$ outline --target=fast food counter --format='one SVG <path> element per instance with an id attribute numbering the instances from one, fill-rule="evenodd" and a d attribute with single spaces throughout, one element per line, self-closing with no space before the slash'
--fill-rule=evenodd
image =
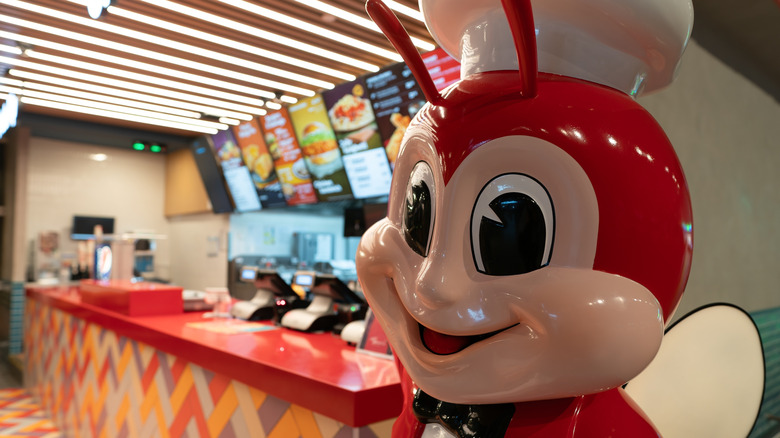
<path id="1" fill-rule="evenodd" d="M 25 336 L 25 384 L 62 431 L 71 436 L 295 436 L 389 436 L 393 419 L 400 411 L 402 394 L 394 361 L 358 353 L 338 337 L 328 333 L 310 334 L 274 327 L 269 323 L 255 323 L 251 331 L 239 331 L 234 327 L 221 327 L 197 312 L 149 316 L 129 316 L 84 303 L 77 287 L 30 287 L 26 289 Z"/>

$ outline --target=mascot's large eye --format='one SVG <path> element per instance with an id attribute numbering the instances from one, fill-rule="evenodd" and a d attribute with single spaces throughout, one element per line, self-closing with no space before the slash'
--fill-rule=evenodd
<path id="1" fill-rule="evenodd" d="M 406 192 L 403 228 L 406 242 L 414 251 L 425 258 L 428 254 L 435 216 L 435 189 L 433 175 L 431 170 L 426 162 L 418 162 L 411 173 Z"/>
<path id="2" fill-rule="evenodd" d="M 471 219 L 471 239 L 473 256 L 478 271 L 490 275 L 515 275 L 530 272 L 548 264 L 550 259 L 554 234 L 554 214 L 552 202 L 546 189 L 536 180 L 526 175 L 518 174 L 504 174 L 493 179 L 482 189 L 475 204 Z"/>

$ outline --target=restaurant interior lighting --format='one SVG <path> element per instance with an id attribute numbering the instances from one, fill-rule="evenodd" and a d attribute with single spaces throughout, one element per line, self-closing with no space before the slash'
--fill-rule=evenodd
<path id="1" fill-rule="evenodd" d="M 70 58 L 47 54 L 36 51 L 30 50 L 28 57 L 35 59 L 101 73 L 136 80 L 140 82 L 153 84 L 195 93 L 212 96 L 217 96 L 230 101 L 241 102 L 250 105 L 263 105 L 264 101 L 259 99 L 235 94 L 203 87 L 170 80 L 144 74 L 136 73 L 130 71 L 77 60 Z M 273 93 L 263 92 L 263 94 L 269 98 L 273 98 Z"/>
<path id="2" fill-rule="evenodd" d="M 0 38 L 7 38 L 36 47 L 44 47 L 71 54 L 111 63 L 126 67 L 130 67 L 202 83 L 206 83 L 229 90 L 237 91 L 269 98 L 274 97 L 271 92 L 189 73 L 156 65 L 69 45 L 37 38 L 7 32 L 0 30 Z M 170 63 L 179 66 L 187 66 L 201 71 L 213 73 L 274 89 L 279 89 L 306 96 L 310 96 L 314 94 L 312 90 L 233 71 L 179 58 L 170 57 Z M 311 85 L 334 87 L 332 83 L 311 79 Z M 164 56 L 156 52 L 146 51 L 149 58 L 161 61 Z M 24 20 L 14 20 L 20 25 L 32 23 Z M 37 52 L 28 50 L 28 54 L 34 56 Z M 115 48 L 110 42 L 105 41 L 105 46 L 111 46 Z M 0 21 L 6 16 L 0 15 Z"/>
<path id="3" fill-rule="evenodd" d="M 22 54 L 22 50 L 20 47 L 16 46 L 11 46 L 3 44 L 0 44 L 0 51 L 2 51 L 17 55 L 21 55 Z"/>
<path id="4" fill-rule="evenodd" d="M 162 78 L 146 74 L 136 73 L 131 71 L 73 59 L 44 53 L 31 49 L 28 56 L 33 59 L 40 60 L 99 73 L 136 80 L 140 82 L 148 83 L 205 95 L 219 97 L 226 100 L 240 102 L 249 105 L 263 105 L 264 101 L 256 98 L 186 83 Z M 250 94 L 254 94 L 269 99 L 274 97 L 274 93 L 254 88 L 225 83 L 211 78 L 180 72 L 180 77 L 197 82 L 216 86 L 220 85 L 224 88 L 232 86 L 234 90 Z M 145 64 L 152 72 L 174 76 L 178 73 L 174 70 L 167 69 L 149 64 Z M 128 66 L 139 67 L 135 62 L 128 60 Z"/>
<path id="5" fill-rule="evenodd" d="M 218 121 L 225 124 L 230 125 L 236 126 L 240 124 L 240 120 L 234 119 L 227 117 L 219 117 Z"/>
<path id="6" fill-rule="evenodd" d="M 4 83 L 8 85 L 73 97 L 102 102 L 123 106 L 136 107 L 152 111 L 171 114 L 189 118 L 200 118 L 200 113 L 195 111 L 191 111 L 133 100 L 114 97 L 106 95 L 89 92 L 26 81 L 0 77 L 0 83 Z"/>
<path id="7" fill-rule="evenodd" d="M 408 17 L 424 23 L 424 17 L 420 11 L 405 5 L 393 0 L 384 0 L 388 7 L 395 11 Z"/>
<path id="8" fill-rule="evenodd" d="M 113 6 L 109 9 L 115 15 L 142 23 L 182 34 L 188 36 L 242 51 L 250 54 L 274 60 L 305 69 L 348 81 L 356 79 L 352 74 L 318 64 L 312 63 L 223 37 L 134 12 Z M 268 66 L 244 59 L 202 49 L 204 55 L 212 59 L 216 59 L 288 79 L 311 84 L 311 85 L 327 89 L 333 88 L 334 84 L 332 83 L 282 69 Z"/>
<path id="9" fill-rule="evenodd" d="M 15 94 L 21 97 L 30 97 L 53 102 L 57 102 L 76 106 L 87 107 L 119 113 L 121 113 L 177 122 L 216 129 L 220 130 L 227 129 L 228 125 L 220 123 L 178 116 L 135 108 L 76 98 L 49 93 L 26 89 L 9 87 L 0 85 L 0 91 Z"/>
<path id="10" fill-rule="evenodd" d="M 296 18 L 285 15 L 259 5 L 242 0 L 218 0 L 222 3 L 230 5 L 255 14 L 264 18 L 270 19 L 332 40 L 385 58 L 397 62 L 403 61 L 402 57 L 395 51 L 388 50 L 365 42 L 330 30 L 307 22 Z"/>
<path id="11" fill-rule="evenodd" d="M 382 33 L 378 26 L 371 20 L 340 8 L 320 0 L 294 0 L 297 2 L 322 12 L 344 20 L 379 33 Z M 427 51 L 435 50 L 436 46 L 432 43 L 410 35 L 410 37 L 414 45 L 422 50 Z"/>
<path id="12" fill-rule="evenodd" d="M 23 68 L 40 71 L 67 77 L 71 77 L 83 80 L 142 92 L 170 97 L 175 99 L 188 100 L 222 108 L 231 109 L 238 112 L 246 112 L 251 114 L 260 115 L 266 114 L 264 109 L 240 104 L 213 99 L 205 97 L 147 85 L 96 75 L 36 63 L 20 59 L 11 58 L 0 56 L 0 61 Z"/>
<path id="13" fill-rule="evenodd" d="M 350 65 L 369 71 L 378 71 L 379 67 L 375 65 L 335 52 L 289 38 L 266 31 L 262 29 L 199 10 L 166 0 L 141 0 L 141 1 L 198 19 L 248 34 L 252 36 L 264 39 L 299 50 L 308 52 L 322 57 L 327 60 L 339 62 Z"/>
<path id="14" fill-rule="evenodd" d="M 206 106 L 188 101 L 175 100 L 116 88 L 107 87 L 89 83 L 76 81 L 17 69 L 12 69 L 7 73 L 12 76 L 30 80 L 72 88 L 79 90 L 88 90 L 110 96 L 116 96 L 138 101 L 142 101 L 164 106 L 170 106 L 180 108 L 185 108 L 200 113 L 214 114 L 221 117 L 228 117 L 246 121 L 252 119 L 252 115 L 247 113 L 235 112 L 210 106 Z"/>
<path id="15" fill-rule="evenodd" d="M 148 124 L 173 128 L 209 134 L 215 134 L 219 131 L 215 128 L 209 128 L 188 124 L 134 115 L 103 110 L 90 107 L 86 107 L 58 102 L 49 101 L 41 99 L 26 97 L 22 97 L 20 100 L 22 104 L 29 105 L 35 105 L 44 107 L 93 115 L 97 116 Z"/>
<path id="16" fill-rule="evenodd" d="M 246 60 L 196 46 L 161 37 L 90 19 L 18 0 L 2 0 L 5 4 L 58 19 L 98 29 L 119 35 L 124 38 L 133 38 L 140 41 L 197 55 L 209 59 L 216 59 L 282 77 L 288 77 L 305 82 L 316 79 Z M 94 37 L 38 23 L 26 22 L 23 26 L 83 42 L 130 53 L 179 65 L 194 62 L 161 53 Z M 253 54 L 330 75 L 342 76 L 346 73 L 298 60 L 292 57 L 277 54 L 268 50 L 254 49 Z M 168 23 L 138 14 L 134 17 L 128 14 L 128 18 L 140 20 L 143 24 L 155 25 L 173 31 L 188 29 L 181 26 L 164 27 L 174 23 Z M 21 26 L 23 21 L 3 14 L 1 20 Z M 204 31 L 202 36 L 192 29 L 192 36 L 211 41 Z M 115 10 L 117 6 L 109 6 L 109 12 L 116 15 L 122 14 L 123 10 Z M 217 36 L 211 35 L 217 43 L 225 45 Z M 236 45 L 236 49 L 243 50 L 250 45 Z M 75 3 L 85 4 L 82 0 L 68 0 Z"/>

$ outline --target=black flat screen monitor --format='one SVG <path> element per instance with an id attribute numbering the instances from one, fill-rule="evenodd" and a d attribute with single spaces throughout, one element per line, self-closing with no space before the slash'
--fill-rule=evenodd
<path id="1" fill-rule="evenodd" d="M 94 229 L 96 225 L 101 225 L 103 234 L 114 234 L 114 218 L 110 217 L 77 216 L 73 216 L 71 235 L 72 240 L 85 240 L 94 239 Z"/>
<path id="2" fill-rule="evenodd" d="M 276 295 L 282 297 L 298 297 L 297 293 L 292 288 L 278 273 L 277 271 L 270 269 L 258 269 L 255 284 L 259 289 L 264 289 L 272 291 Z"/>
<path id="3" fill-rule="evenodd" d="M 195 140 L 190 146 L 197 166 L 210 201 L 214 213 L 229 213 L 233 212 L 233 208 L 230 196 L 227 191 L 226 184 L 223 177 L 215 156 L 214 151 L 207 137 L 203 136 Z"/>
<path id="4" fill-rule="evenodd" d="M 322 295 L 332 298 L 335 302 L 350 304 L 365 304 L 365 301 L 362 299 L 343 282 L 338 278 L 332 275 L 326 274 L 318 274 L 315 279 L 314 285 L 311 290 L 312 295 Z"/>

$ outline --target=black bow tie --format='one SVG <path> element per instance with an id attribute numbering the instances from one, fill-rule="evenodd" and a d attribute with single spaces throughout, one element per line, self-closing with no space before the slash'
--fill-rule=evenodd
<path id="1" fill-rule="evenodd" d="M 425 393 L 420 389 L 416 389 L 413 405 L 413 411 L 418 420 L 424 424 L 437 422 L 459 438 L 495 438 L 504 437 L 515 410 L 514 404 L 463 405 L 445 402 L 434 398 Z"/>

